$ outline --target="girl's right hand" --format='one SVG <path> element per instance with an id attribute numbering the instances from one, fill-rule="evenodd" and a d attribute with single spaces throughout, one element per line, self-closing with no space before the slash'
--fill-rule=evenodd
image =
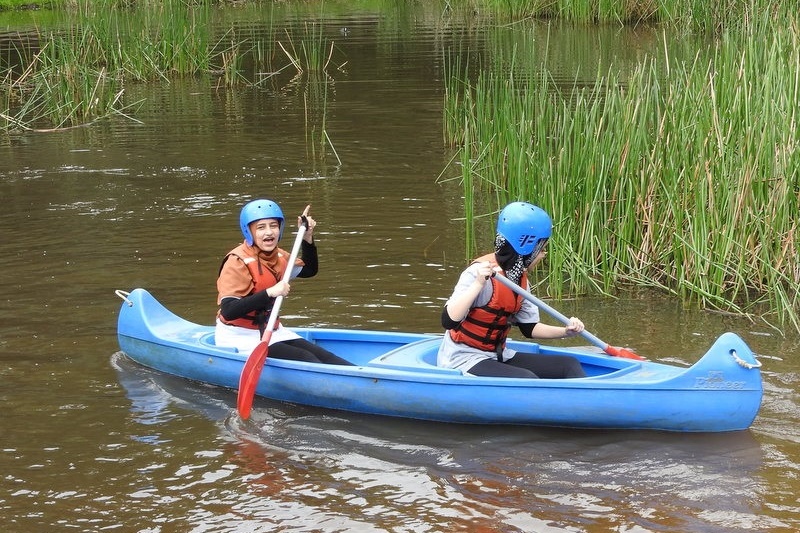
<path id="1" fill-rule="evenodd" d="M 478 264 L 477 272 L 477 276 L 476 278 L 482 286 L 494 273 L 494 268 L 491 262 L 486 261 Z"/>
<path id="2" fill-rule="evenodd" d="M 290 285 L 282 280 L 277 283 L 271 287 L 266 290 L 267 295 L 272 298 L 276 298 L 280 296 L 287 296 L 290 291 Z"/>

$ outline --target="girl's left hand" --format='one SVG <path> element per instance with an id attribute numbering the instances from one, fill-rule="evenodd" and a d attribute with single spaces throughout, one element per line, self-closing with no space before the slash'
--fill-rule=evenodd
<path id="1" fill-rule="evenodd" d="M 311 244 L 313 237 L 313 232 L 316 225 L 316 221 L 309 214 L 311 206 L 309 203 L 306 207 L 302 215 L 298 217 L 298 229 L 303 225 L 304 218 L 306 222 L 306 230 L 304 236 L 304 240 Z"/>
<path id="2" fill-rule="evenodd" d="M 571 317 L 569 324 L 565 326 L 565 337 L 571 337 L 580 334 L 585 328 L 583 322 L 579 319 L 575 317 Z"/>

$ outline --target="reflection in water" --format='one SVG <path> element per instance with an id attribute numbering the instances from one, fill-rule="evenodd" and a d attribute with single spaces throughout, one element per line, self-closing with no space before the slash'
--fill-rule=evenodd
<path id="1" fill-rule="evenodd" d="M 221 505 L 231 506 L 224 520 L 237 529 L 283 527 L 305 530 L 416 531 L 433 525 L 438 530 L 567 531 L 617 529 L 648 531 L 709 531 L 764 530 L 781 525 L 762 515 L 758 502 L 769 488 L 756 480 L 764 465 L 761 448 L 750 431 L 721 434 L 678 434 L 631 431 L 590 431 L 513 427 L 447 425 L 336 412 L 257 399 L 251 420 L 243 421 L 235 414 L 235 392 L 201 385 L 144 369 L 118 352 L 112 362 L 132 404 L 131 415 L 144 427 L 167 423 L 175 417 L 187 419 L 197 414 L 216 423 L 220 435 L 218 464 L 211 468 L 231 474 L 202 491 Z M 202 514 L 204 525 L 222 519 Z"/>

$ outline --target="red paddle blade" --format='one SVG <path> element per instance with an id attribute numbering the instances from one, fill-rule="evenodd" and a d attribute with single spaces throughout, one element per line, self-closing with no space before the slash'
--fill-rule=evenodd
<path id="1" fill-rule="evenodd" d="M 266 333 L 261 341 L 249 356 L 241 372 L 237 400 L 237 407 L 240 417 L 244 419 L 249 418 L 253 400 L 259 379 L 268 354 L 271 331 Z"/>
<path id="2" fill-rule="evenodd" d="M 624 348 L 615 347 L 608 345 L 604 351 L 608 354 L 617 357 L 632 359 L 637 360 L 646 360 L 646 358 L 638 355 L 631 351 Z"/>

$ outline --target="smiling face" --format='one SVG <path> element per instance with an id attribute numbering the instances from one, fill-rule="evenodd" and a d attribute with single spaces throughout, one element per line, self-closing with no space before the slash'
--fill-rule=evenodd
<path id="1" fill-rule="evenodd" d="M 279 241 L 280 231 L 280 220 L 271 218 L 269 219 L 261 219 L 250 223 L 249 227 L 250 231 L 253 236 L 254 245 L 260 250 L 266 252 L 272 252 L 277 246 Z"/>

